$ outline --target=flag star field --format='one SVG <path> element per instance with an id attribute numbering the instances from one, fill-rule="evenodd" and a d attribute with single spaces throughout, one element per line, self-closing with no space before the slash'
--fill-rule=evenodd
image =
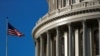
<path id="1" fill-rule="evenodd" d="M 8 45 L 7 44 L 8 48 L 7 46 L 8 53 L 7 51 L 8 54 L 7 55 L 10 56 L 35 56 L 35 46 L 34 39 L 32 37 L 32 31 L 33 27 L 37 24 L 36 23 L 39 19 L 40 18 L 48 12 L 48 7 L 47 0 L 0 0 L 0 56 L 6 56 L 6 37 L 8 38 L 8 43 L 7 41 Z M 8 36 L 7 31 L 8 25 L 7 27 L 7 22 L 8 22 L 20 32 L 24 34 L 25 35 L 21 37 L 9 35 Z M 8 20 L 6 19 L 8 16 Z"/>

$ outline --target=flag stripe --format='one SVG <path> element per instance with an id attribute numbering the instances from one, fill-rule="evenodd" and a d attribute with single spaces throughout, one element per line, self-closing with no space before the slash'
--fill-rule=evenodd
<path id="1" fill-rule="evenodd" d="M 20 37 L 24 35 L 20 32 L 9 23 L 8 24 L 8 34 L 11 35 L 19 36 Z"/>

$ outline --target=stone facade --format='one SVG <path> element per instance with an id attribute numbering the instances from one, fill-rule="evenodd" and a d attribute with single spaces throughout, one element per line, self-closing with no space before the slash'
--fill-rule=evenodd
<path id="1" fill-rule="evenodd" d="M 36 24 L 36 26 L 34 27 L 32 31 L 32 35 L 35 40 L 36 46 L 35 44 L 36 48 L 36 56 L 100 56 L 100 0 L 47 0 L 47 1 L 49 5 L 49 10 L 47 14 L 41 18 L 39 20 Z"/>

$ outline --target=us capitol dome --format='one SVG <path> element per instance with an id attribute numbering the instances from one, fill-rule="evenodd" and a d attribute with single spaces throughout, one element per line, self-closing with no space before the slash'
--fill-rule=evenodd
<path id="1" fill-rule="evenodd" d="M 32 31 L 32 35 L 35 40 L 36 45 L 35 46 L 36 51 L 34 52 L 36 52 L 36 56 L 100 56 L 100 0 L 47 0 L 49 6 L 49 10 L 48 13 L 41 18 L 39 20 L 36 25 L 33 29 Z"/>

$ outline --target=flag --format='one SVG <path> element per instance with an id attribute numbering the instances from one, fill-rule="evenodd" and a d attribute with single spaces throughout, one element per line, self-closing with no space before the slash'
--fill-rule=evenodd
<path id="1" fill-rule="evenodd" d="M 17 36 L 20 37 L 24 35 L 24 34 L 20 32 L 9 23 L 8 24 L 8 34 L 11 35 Z"/>

